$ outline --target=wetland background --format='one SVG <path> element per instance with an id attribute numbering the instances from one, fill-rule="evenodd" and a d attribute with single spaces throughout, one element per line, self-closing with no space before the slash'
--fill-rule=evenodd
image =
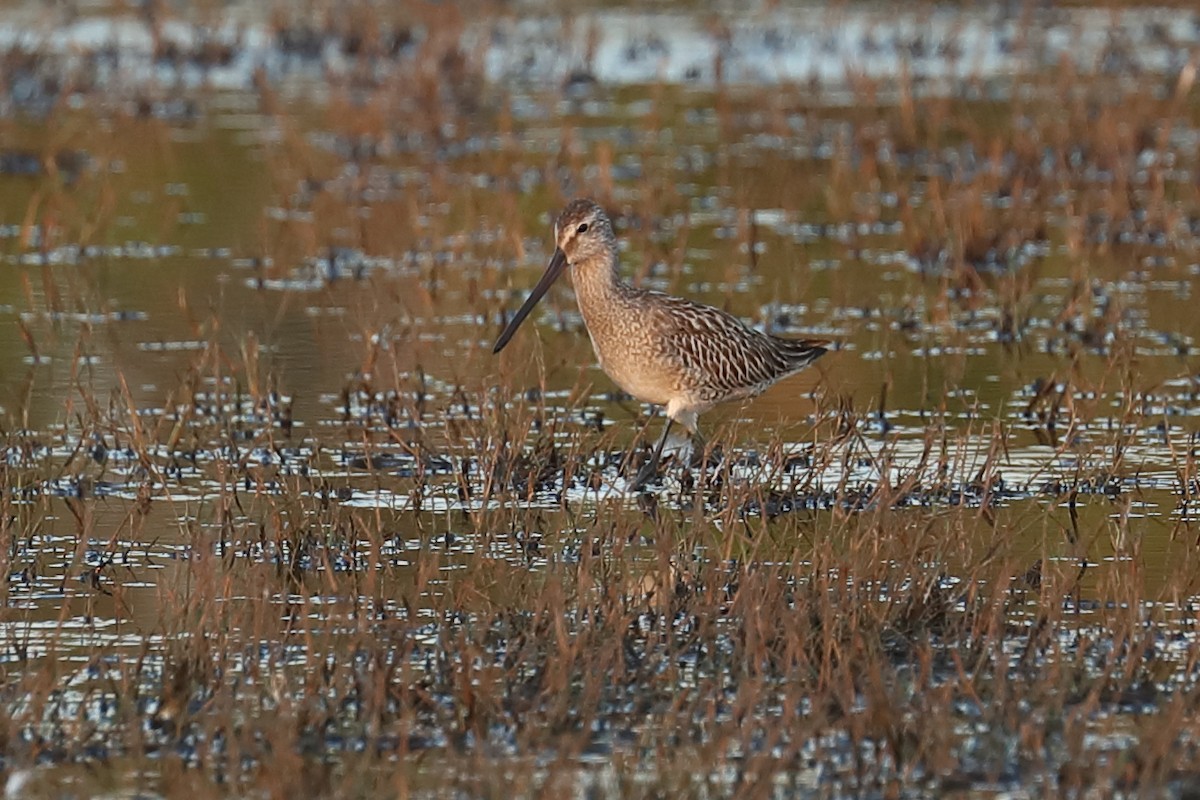
<path id="1" fill-rule="evenodd" d="M 6 3 L 0 6 L 0 627 L 0 763 L 9 796 L 913 796 L 1197 796 L 1197 419 L 1200 409 L 1193 285 L 1197 279 L 1200 16 L 1191 8 L 1077 4 L 756 6 L 616 5 L 357 3 Z M 600 373 L 568 289 L 557 289 L 500 359 L 490 344 L 547 262 L 553 213 L 577 194 L 595 195 L 614 215 L 627 272 L 644 284 L 720 306 L 775 333 L 833 338 L 837 351 L 748 405 L 719 408 L 700 421 L 716 450 L 706 471 L 670 470 L 652 493 L 627 493 L 625 478 L 662 423 Z"/>

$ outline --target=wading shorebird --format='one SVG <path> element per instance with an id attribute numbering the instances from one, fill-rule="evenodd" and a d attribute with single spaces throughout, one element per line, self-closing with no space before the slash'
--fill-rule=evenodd
<path id="1" fill-rule="evenodd" d="M 826 352 L 824 340 L 782 338 L 760 332 L 720 309 L 658 292 L 635 287 L 620 279 L 617 240 L 610 221 L 601 207 L 590 199 L 575 199 L 561 212 L 554 226 L 556 249 L 543 275 L 499 337 L 493 351 L 499 354 L 536 304 L 563 272 L 570 268 L 577 301 L 600 366 L 624 391 L 644 402 L 665 406 L 668 420 L 650 461 L 639 471 L 632 488 L 638 490 L 655 475 L 672 423 L 681 424 L 692 436 L 699 436 L 696 426 L 698 415 L 719 403 L 753 397 L 784 378 L 803 369 Z"/>

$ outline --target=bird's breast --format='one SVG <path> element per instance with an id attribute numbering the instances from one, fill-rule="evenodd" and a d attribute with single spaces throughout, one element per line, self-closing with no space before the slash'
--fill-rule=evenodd
<path id="1" fill-rule="evenodd" d="M 600 367 L 621 389 L 641 401 L 656 404 L 666 404 L 678 394 L 679 378 L 674 367 L 665 357 L 659 342 L 655 341 L 655 333 L 644 317 L 640 318 L 635 312 L 614 320 L 605 314 L 589 316 L 585 313 L 585 322 Z"/>

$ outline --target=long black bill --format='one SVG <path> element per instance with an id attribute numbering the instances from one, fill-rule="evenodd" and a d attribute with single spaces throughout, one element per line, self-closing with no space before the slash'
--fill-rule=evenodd
<path id="1" fill-rule="evenodd" d="M 526 300 L 510 321 L 496 342 L 493 352 L 498 353 L 506 346 L 522 322 L 550 287 L 566 268 L 568 264 L 566 257 L 562 250 L 556 249 L 543 275 Z"/>

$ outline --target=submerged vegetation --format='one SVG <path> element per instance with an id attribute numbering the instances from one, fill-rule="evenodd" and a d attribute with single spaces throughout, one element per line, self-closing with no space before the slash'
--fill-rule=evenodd
<path id="1" fill-rule="evenodd" d="M 0 147 L 0 691 L 0 771 L 10 796 L 590 796 L 1197 796 L 1200 684 L 1197 428 L 1200 397 L 1191 291 L 1200 271 L 1200 120 L 1195 12 L 1133 9 L 918 10 L 890 21 L 850 3 L 815 21 L 765 7 L 748 18 L 594 8 L 573 26 L 541 10 L 335 2 L 281 6 L 257 19 L 252 7 L 81 11 L 69 21 L 20 7 L 1 14 Z M 606 380 L 566 290 L 551 294 L 502 358 L 490 346 L 549 256 L 551 215 L 577 194 L 596 196 L 614 216 L 626 268 L 640 283 L 722 307 L 776 334 L 836 340 L 837 352 L 750 404 L 705 416 L 707 448 L 644 492 L 627 491 L 662 422 Z"/>

